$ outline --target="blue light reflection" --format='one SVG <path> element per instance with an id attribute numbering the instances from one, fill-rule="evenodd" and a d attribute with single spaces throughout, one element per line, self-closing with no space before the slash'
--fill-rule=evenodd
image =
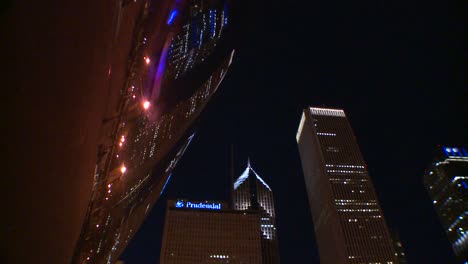
<path id="1" fill-rule="evenodd" d="M 166 187 L 166 186 L 168 183 L 172 175 L 172 172 L 168 177 L 160 193 L 160 197 L 162 195 Z"/>
<path id="2" fill-rule="evenodd" d="M 175 18 L 178 12 L 176 11 L 178 10 L 173 10 L 169 16 L 167 23 L 169 25 L 171 25 Z"/>

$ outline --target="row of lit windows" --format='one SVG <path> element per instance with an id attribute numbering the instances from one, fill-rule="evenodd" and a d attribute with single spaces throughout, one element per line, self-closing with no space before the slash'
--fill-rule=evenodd
<path id="1" fill-rule="evenodd" d="M 337 211 L 348 212 L 377 212 L 380 210 L 378 209 L 337 209 Z"/>
<path id="2" fill-rule="evenodd" d="M 324 136 L 336 136 L 336 133 L 329 133 L 321 132 L 317 132 L 317 135 Z"/>
<path id="3" fill-rule="evenodd" d="M 373 202 L 374 203 L 360 202 L 335 202 L 336 205 L 350 206 L 365 205 L 377 205 L 377 203 Z"/>
<path id="4" fill-rule="evenodd" d="M 311 107 L 310 110 L 311 114 L 314 115 L 334 116 L 345 117 L 345 114 L 343 110 L 334 109 L 330 109 L 320 108 Z"/>
<path id="5" fill-rule="evenodd" d="M 458 217 L 453 223 L 449 226 L 448 231 L 452 231 L 452 227 L 453 228 L 461 222 L 465 217 L 465 215 L 468 215 L 468 212 L 465 212 L 459 216 Z"/>
<path id="6" fill-rule="evenodd" d="M 386 262 L 369 262 L 369 264 L 393 264 L 393 261 L 388 261 Z M 362 258 L 359 256 L 348 256 L 349 259 Z"/>
<path id="7" fill-rule="evenodd" d="M 343 182 L 348 181 L 346 182 L 351 182 L 355 181 L 360 182 L 367 182 L 367 179 L 357 179 L 343 178 L 345 179 L 341 178 L 330 178 L 330 181 Z"/>
<path id="8" fill-rule="evenodd" d="M 337 165 L 327 164 L 324 166 L 328 167 L 349 168 L 365 168 L 364 166 L 358 165 Z"/>
<path id="9" fill-rule="evenodd" d="M 335 202 L 354 202 L 361 201 L 363 200 L 351 199 L 335 199 Z M 367 200 L 370 202 L 378 202 L 375 200 Z"/>
<path id="10" fill-rule="evenodd" d="M 360 174 L 364 174 L 365 172 L 360 171 L 356 171 L 340 170 L 327 170 L 327 172 L 332 173 L 349 173 Z"/>

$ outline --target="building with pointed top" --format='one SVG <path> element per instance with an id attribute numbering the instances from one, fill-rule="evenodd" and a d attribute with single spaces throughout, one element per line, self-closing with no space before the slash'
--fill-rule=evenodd
<path id="1" fill-rule="evenodd" d="M 279 256 L 278 240 L 276 232 L 275 213 L 273 194 L 272 190 L 268 184 L 259 176 L 251 166 L 249 159 L 246 168 L 238 179 L 233 182 L 232 199 L 233 209 L 243 211 L 258 211 L 260 214 L 260 227 L 262 234 L 262 247 L 264 263 L 280 263 Z"/>

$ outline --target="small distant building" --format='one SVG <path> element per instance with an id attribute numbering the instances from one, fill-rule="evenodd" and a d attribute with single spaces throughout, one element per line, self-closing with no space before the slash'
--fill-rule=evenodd
<path id="1" fill-rule="evenodd" d="M 435 159 L 426 172 L 424 176 L 424 184 L 432 200 L 434 208 L 445 231 L 448 239 L 458 260 L 463 263 L 468 260 L 468 153 L 467 148 L 461 147 L 440 146 L 436 150 Z"/>

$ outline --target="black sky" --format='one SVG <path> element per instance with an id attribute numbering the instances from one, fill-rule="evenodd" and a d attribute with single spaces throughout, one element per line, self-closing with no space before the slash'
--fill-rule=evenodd
<path id="1" fill-rule="evenodd" d="M 353 128 L 379 197 L 388 225 L 399 232 L 410 263 L 451 263 L 450 247 L 432 209 L 430 200 L 422 185 L 422 176 L 432 157 L 433 151 L 438 144 L 457 145 L 468 145 L 467 128 L 466 50 L 463 41 L 463 7 L 460 1 L 369 1 L 320 0 L 316 1 L 242 1 L 231 23 L 238 26 L 237 52 L 232 66 L 211 104 L 195 138 L 176 168 L 164 194 L 130 244 L 122 257 L 127 263 L 158 263 L 166 198 L 213 199 L 229 200 L 229 146 L 234 143 L 239 160 L 237 166 L 245 166 L 247 157 L 251 158 L 253 167 L 273 189 L 275 198 L 280 251 L 282 263 L 319 263 L 300 161 L 295 138 L 302 108 L 309 106 L 335 107 L 344 109 Z"/>

